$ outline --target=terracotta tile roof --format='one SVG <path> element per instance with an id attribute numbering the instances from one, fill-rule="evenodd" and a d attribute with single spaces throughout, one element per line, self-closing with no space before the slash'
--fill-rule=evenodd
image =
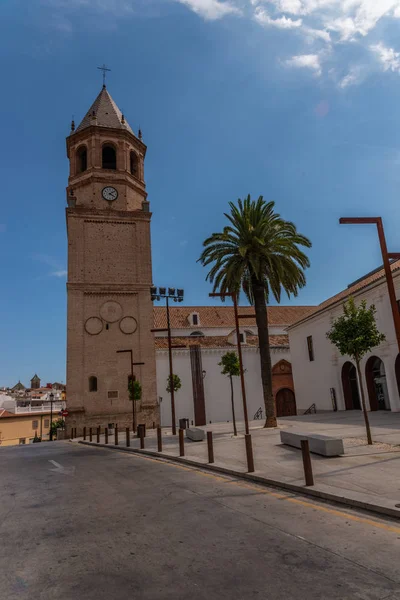
<path id="1" fill-rule="evenodd" d="M 233 308 L 230 306 L 170 306 L 171 327 L 175 329 L 184 328 L 189 328 L 193 329 L 194 327 L 189 325 L 188 317 L 192 313 L 199 313 L 200 323 L 196 328 L 223 327 L 235 327 Z M 268 306 L 268 319 L 270 325 L 289 325 L 303 318 L 315 309 L 315 306 Z M 162 306 L 154 306 L 154 322 L 156 328 L 164 328 L 167 326 L 166 315 L 166 309 Z M 239 314 L 254 314 L 254 308 L 250 306 L 239 307 Z M 241 326 L 256 326 L 255 319 L 246 319 L 241 321 Z"/>
<path id="2" fill-rule="evenodd" d="M 14 413 L 12 413 L 4 409 L 0 409 L 0 418 L 5 417 L 10 417 L 15 416 Z"/>
<path id="3" fill-rule="evenodd" d="M 185 337 L 173 337 L 173 345 L 181 345 L 187 347 L 194 345 L 199 345 L 205 348 L 230 348 L 234 350 L 237 346 L 234 344 L 229 344 L 227 336 L 206 336 L 202 337 L 189 336 Z M 270 347 L 289 347 L 289 338 L 285 335 L 270 335 Z M 156 349 L 168 349 L 168 341 L 166 337 L 162 338 L 155 338 L 155 345 Z M 243 344 L 243 347 L 249 346 L 258 347 L 258 336 L 254 336 L 246 335 L 246 344 Z"/>
<path id="4" fill-rule="evenodd" d="M 96 120 L 93 124 L 99 127 L 104 127 L 118 129 L 124 129 L 133 132 L 127 121 L 123 125 L 122 120 L 122 113 L 104 86 L 76 130 L 76 132 L 80 131 L 92 125 L 92 114 L 94 112 L 96 116 Z"/>
<path id="5" fill-rule="evenodd" d="M 344 301 L 351 296 L 359 292 L 363 289 L 385 278 L 385 273 L 383 267 L 371 272 L 364 277 L 358 280 L 342 291 L 321 303 L 307 314 L 302 317 L 292 324 L 294 325 L 300 323 L 307 318 L 319 313 L 328 308 L 341 301 Z M 400 269 L 400 260 L 396 260 L 391 263 L 391 270 L 393 274 Z"/>

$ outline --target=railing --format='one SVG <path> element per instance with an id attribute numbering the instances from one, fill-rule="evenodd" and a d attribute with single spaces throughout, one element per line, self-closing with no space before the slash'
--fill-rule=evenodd
<path id="1" fill-rule="evenodd" d="M 51 412 L 51 404 L 49 401 L 48 403 L 44 403 L 40 405 L 34 406 L 30 405 L 26 406 L 15 406 L 15 412 L 16 414 L 27 413 Z M 56 413 L 64 409 L 64 402 L 53 402 L 53 413 Z M 13 413 L 14 411 L 11 409 L 6 409 Z"/>
<path id="2" fill-rule="evenodd" d="M 305 415 L 310 414 L 316 414 L 316 406 L 314 402 L 303 414 Z"/>
<path id="3" fill-rule="evenodd" d="M 263 415 L 262 407 L 260 407 L 255 414 L 253 418 L 255 420 L 263 419 L 262 418 L 262 413 Z"/>

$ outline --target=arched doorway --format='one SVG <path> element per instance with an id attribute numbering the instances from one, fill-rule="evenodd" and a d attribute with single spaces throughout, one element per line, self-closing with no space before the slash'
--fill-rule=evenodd
<path id="1" fill-rule="evenodd" d="M 347 361 L 343 366 L 341 376 L 346 410 L 355 410 L 353 409 L 361 410 L 361 405 L 358 385 L 356 368 L 351 362 Z"/>
<path id="2" fill-rule="evenodd" d="M 277 392 L 276 397 L 276 405 L 277 417 L 295 416 L 297 414 L 295 397 L 294 393 L 291 389 L 287 388 L 282 388 Z"/>
<path id="3" fill-rule="evenodd" d="M 395 373 L 396 377 L 397 385 L 399 395 L 400 397 L 400 354 L 398 354 L 395 363 Z"/>
<path id="4" fill-rule="evenodd" d="M 373 356 L 367 360 L 365 369 L 367 385 L 371 411 L 382 410 L 390 410 L 389 396 L 387 387 L 385 370 L 383 362 L 380 358 Z"/>

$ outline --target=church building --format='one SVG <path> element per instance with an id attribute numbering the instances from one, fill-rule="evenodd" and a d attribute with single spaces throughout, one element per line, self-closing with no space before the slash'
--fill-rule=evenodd
<path id="1" fill-rule="evenodd" d="M 149 291 L 152 281 L 150 234 L 151 217 L 144 178 L 145 147 L 140 130 L 136 135 L 104 85 L 78 127 L 72 122 L 70 134 L 67 139 L 67 153 L 70 169 L 68 182 L 66 215 L 68 242 L 67 387 L 68 427 L 103 426 L 116 423 L 120 426 L 132 426 L 132 404 L 129 399 L 128 386 L 131 375 L 131 357 L 134 364 L 133 375 L 142 385 L 142 399 L 137 404 L 137 422 L 151 424 L 159 421 L 156 388 L 156 368 L 153 329 L 153 308 Z"/>

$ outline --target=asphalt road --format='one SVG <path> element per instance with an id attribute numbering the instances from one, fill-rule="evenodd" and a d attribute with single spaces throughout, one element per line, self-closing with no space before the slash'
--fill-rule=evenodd
<path id="1" fill-rule="evenodd" d="M 148 458 L 65 442 L 56 442 L 0 449 L 0 599 L 114 600 L 131 599 L 139 600 L 180 599 L 234 600 L 245 599 L 291 600 L 370 599 L 400 600 L 400 522 L 385 520 L 226 477 Z"/>

